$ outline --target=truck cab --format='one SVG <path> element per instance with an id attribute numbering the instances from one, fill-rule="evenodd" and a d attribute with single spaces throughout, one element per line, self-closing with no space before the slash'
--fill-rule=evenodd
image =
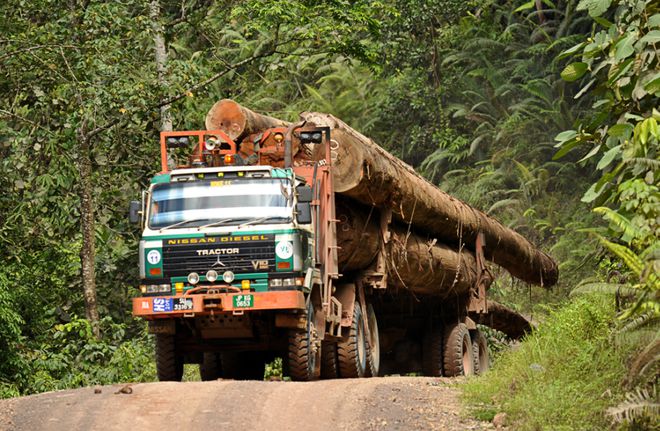
<path id="1" fill-rule="evenodd" d="M 156 335 L 156 360 L 159 380 L 181 380 L 184 363 L 199 363 L 202 379 L 263 377 L 264 364 L 279 356 L 287 357 L 292 349 L 306 351 L 306 355 L 290 364 L 292 379 L 311 380 L 319 376 L 321 343 L 326 334 L 340 336 L 341 303 L 332 296 L 332 281 L 337 275 L 333 227 L 334 210 L 329 157 L 320 163 L 293 163 L 291 157 L 283 163 L 292 145 L 329 145 L 328 130 L 309 128 L 297 130 L 274 130 L 270 137 L 284 145 L 261 149 L 247 156 L 237 151 L 235 143 L 221 131 L 165 132 L 161 134 L 161 172 L 154 176 L 141 201 L 131 203 L 131 219 L 140 222 L 143 230 L 139 245 L 139 296 L 133 299 L 133 315 L 148 319 L 150 332 Z M 261 164 L 266 159 L 281 165 Z"/>

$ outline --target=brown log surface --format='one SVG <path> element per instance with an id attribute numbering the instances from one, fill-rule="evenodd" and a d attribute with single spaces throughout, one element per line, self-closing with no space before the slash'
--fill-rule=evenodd
<path id="1" fill-rule="evenodd" d="M 214 104 L 207 114 L 205 120 L 206 130 L 221 130 L 227 134 L 232 140 L 236 141 L 241 139 L 248 135 L 262 132 L 266 129 L 277 127 L 286 127 L 291 123 L 268 116 L 256 113 L 240 105 L 234 101 L 229 99 L 222 99 Z"/>
<path id="2" fill-rule="evenodd" d="M 400 225 L 390 225 L 391 238 L 386 247 L 386 269 L 389 286 L 406 289 L 415 294 L 444 297 L 455 296 L 465 297 L 477 281 L 477 267 L 474 255 L 465 249 L 458 252 L 432 238 L 420 235 Z M 375 261 L 380 250 L 382 241 L 379 227 L 379 214 L 377 210 L 369 210 L 345 198 L 338 198 L 336 204 L 336 212 L 339 222 L 337 228 L 337 244 L 340 248 L 338 254 L 340 272 L 364 269 L 371 266 Z"/>
<path id="3" fill-rule="evenodd" d="M 484 314 L 470 313 L 469 316 L 476 322 L 500 331 L 513 339 L 520 339 L 525 335 L 531 332 L 533 326 L 531 322 L 521 314 L 506 306 L 497 302 L 488 300 L 488 313 Z"/>
<path id="4" fill-rule="evenodd" d="M 486 241 L 484 253 L 487 259 L 501 266 L 521 280 L 546 287 L 554 285 L 559 277 L 557 263 L 547 254 L 537 249 L 521 235 L 480 211 L 441 190 L 415 172 L 413 168 L 390 154 L 366 137 L 331 115 L 304 111 L 300 118 L 316 125 L 330 127 L 334 144 L 333 166 L 335 191 L 355 199 L 363 204 L 391 208 L 395 217 L 407 224 L 411 223 L 415 228 L 438 236 L 442 241 L 456 248 L 466 246 L 472 249 L 480 230 L 484 233 Z M 314 155 L 320 159 L 322 155 Z"/>

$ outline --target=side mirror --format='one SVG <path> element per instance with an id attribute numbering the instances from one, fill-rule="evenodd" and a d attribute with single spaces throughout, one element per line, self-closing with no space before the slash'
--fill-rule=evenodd
<path id="1" fill-rule="evenodd" d="M 298 203 L 308 203 L 312 202 L 313 198 L 312 188 L 309 186 L 300 186 L 296 188 L 298 200 Z"/>
<path id="2" fill-rule="evenodd" d="M 296 203 L 296 218 L 299 224 L 308 224 L 312 222 L 311 207 L 310 203 L 306 202 L 302 203 Z"/>
<path id="3" fill-rule="evenodd" d="M 140 222 L 142 211 L 142 205 L 140 201 L 131 201 L 129 207 L 129 219 L 130 223 L 136 224 Z"/>

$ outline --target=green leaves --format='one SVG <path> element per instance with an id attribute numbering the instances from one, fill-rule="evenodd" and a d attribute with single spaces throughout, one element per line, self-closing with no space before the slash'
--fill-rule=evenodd
<path id="1" fill-rule="evenodd" d="M 590 16 L 595 17 L 602 15 L 610 6 L 612 2 L 611 0 L 580 0 L 577 7 L 577 10 L 587 10 Z"/>
<path id="2" fill-rule="evenodd" d="M 620 61 L 628 57 L 633 54 L 635 51 L 633 44 L 637 41 L 637 33 L 629 32 L 624 35 L 616 44 L 614 47 L 615 56 L 615 60 Z"/>
<path id="3" fill-rule="evenodd" d="M 581 62 L 575 62 L 567 65 L 561 73 L 561 77 L 566 81 L 571 82 L 575 81 L 581 78 L 585 74 L 588 69 L 588 64 Z"/>

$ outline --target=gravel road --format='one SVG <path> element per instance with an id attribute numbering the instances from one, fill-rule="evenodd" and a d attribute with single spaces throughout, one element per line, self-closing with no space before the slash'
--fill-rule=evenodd
<path id="1" fill-rule="evenodd" d="M 55 431 L 94 430 L 216 430 L 322 430 L 326 429 L 347 430 L 480 430 L 493 429 L 492 424 L 466 419 L 462 414 L 455 380 L 443 378 L 407 377 L 387 377 L 383 378 L 326 380 L 309 383 L 217 380 L 212 382 L 158 383 L 107 386 L 55 392 L 8 400 L 0 400 L 0 430 L 44 430 Z"/>

